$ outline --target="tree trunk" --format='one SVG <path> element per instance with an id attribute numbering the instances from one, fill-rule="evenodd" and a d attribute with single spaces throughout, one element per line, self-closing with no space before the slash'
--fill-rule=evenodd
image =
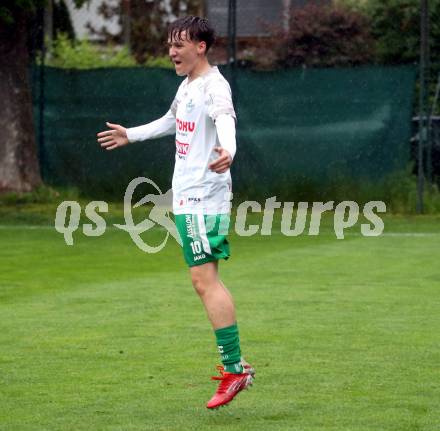
<path id="1" fill-rule="evenodd" d="M 28 73 L 27 22 L 25 14 L 21 12 L 14 15 L 15 22 L 11 25 L 0 21 L 0 131 L 1 135 L 0 146 L 0 193 L 11 192 L 29 192 L 42 183 L 40 174 L 33 120 L 32 103 Z"/>

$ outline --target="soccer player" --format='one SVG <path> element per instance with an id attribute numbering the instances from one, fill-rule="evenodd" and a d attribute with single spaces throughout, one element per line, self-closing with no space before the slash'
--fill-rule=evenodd
<path id="1" fill-rule="evenodd" d="M 252 384 L 254 370 L 241 357 L 239 335 L 232 296 L 219 278 L 218 261 L 230 257 L 229 246 L 226 237 L 229 221 L 231 186 L 230 168 L 236 151 L 235 124 L 236 118 L 229 85 L 217 68 L 210 65 L 206 55 L 214 40 L 214 31 L 205 18 L 189 16 L 175 20 L 169 27 L 168 36 L 169 54 L 178 76 L 187 76 L 180 85 L 169 110 L 163 117 L 139 127 L 129 128 L 107 122 L 108 130 L 98 133 L 98 141 L 104 149 L 111 150 L 134 142 L 175 134 L 176 151 L 174 173 L 172 182 L 173 196 L 173 211 L 177 228 L 183 244 L 183 254 L 190 271 L 193 286 L 200 297 L 213 328 L 223 366 L 219 368 L 221 375 L 212 379 L 221 381 L 217 390 L 206 406 L 211 409 L 227 404 L 242 390 Z"/>

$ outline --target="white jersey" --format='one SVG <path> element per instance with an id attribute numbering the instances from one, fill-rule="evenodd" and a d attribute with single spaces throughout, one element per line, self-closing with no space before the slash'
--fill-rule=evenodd
<path id="1" fill-rule="evenodd" d="M 176 132 L 176 144 L 175 167 L 172 183 L 173 195 L 173 213 L 178 214 L 222 214 L 230 212 L 231 182 L 230 170 L 220 175 L 212 171 L 207 166 L 219 156 L 213 149 L 220 146 L 218 139 L 215 121 L 219 115 L 226 114 L 236 118 L 229 84 L 216 67 L 212 67 L 207 73 L 189 82 L 187 77 L 179 87 L 170 109 L 164 117 L 147 125 L 134 128 L 127 129 L 127 135 L 130 141 L 139 140 L 162 136 Z"/>
<path id="2" fill-rule="evenodd" d="M 173 191 L 173 208 L 175 214 L 202 212 L 209 214 L 229 213 L 230 203 L 231 181 L 230 170 L 220 175 L 207 168 L 209 164 L 219 156 L 213 149 L 219 145 L 215 123 L 216 118 L 222 114 L 229 114 L 235 117 L 229 84 L 216 67 L 212 67 L 208 73 L 188 83 L 188 77 L 183 81 L 178 90 L 170 110 L 174 114 L 176 121 L 176 147 L 175 166 L 172 185 Z"/>

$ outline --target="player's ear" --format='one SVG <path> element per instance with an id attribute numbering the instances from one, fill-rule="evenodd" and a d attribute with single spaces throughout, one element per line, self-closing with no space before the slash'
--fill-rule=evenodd
<path id="1" fill-rule="evenodd" d="M 206 52 L 206 42 L 204 41 L 200 41 L 198 44 L 198 53 L 201 54 L 205 54 Z"/>

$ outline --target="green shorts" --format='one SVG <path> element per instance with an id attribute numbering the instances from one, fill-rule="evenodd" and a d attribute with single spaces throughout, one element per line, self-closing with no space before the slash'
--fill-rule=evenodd
<path id="1" fill-rule="evenodd" d="M 190 267 L 222 259 L 228 259 L 230 255 L 229 244 L 226 238 L 228 232 L 230 219 L 229 214 L 211 215 L 183 214 L 175 215 L 175 223 L 182 241 L 182 245 L 185 261 Z"/>

